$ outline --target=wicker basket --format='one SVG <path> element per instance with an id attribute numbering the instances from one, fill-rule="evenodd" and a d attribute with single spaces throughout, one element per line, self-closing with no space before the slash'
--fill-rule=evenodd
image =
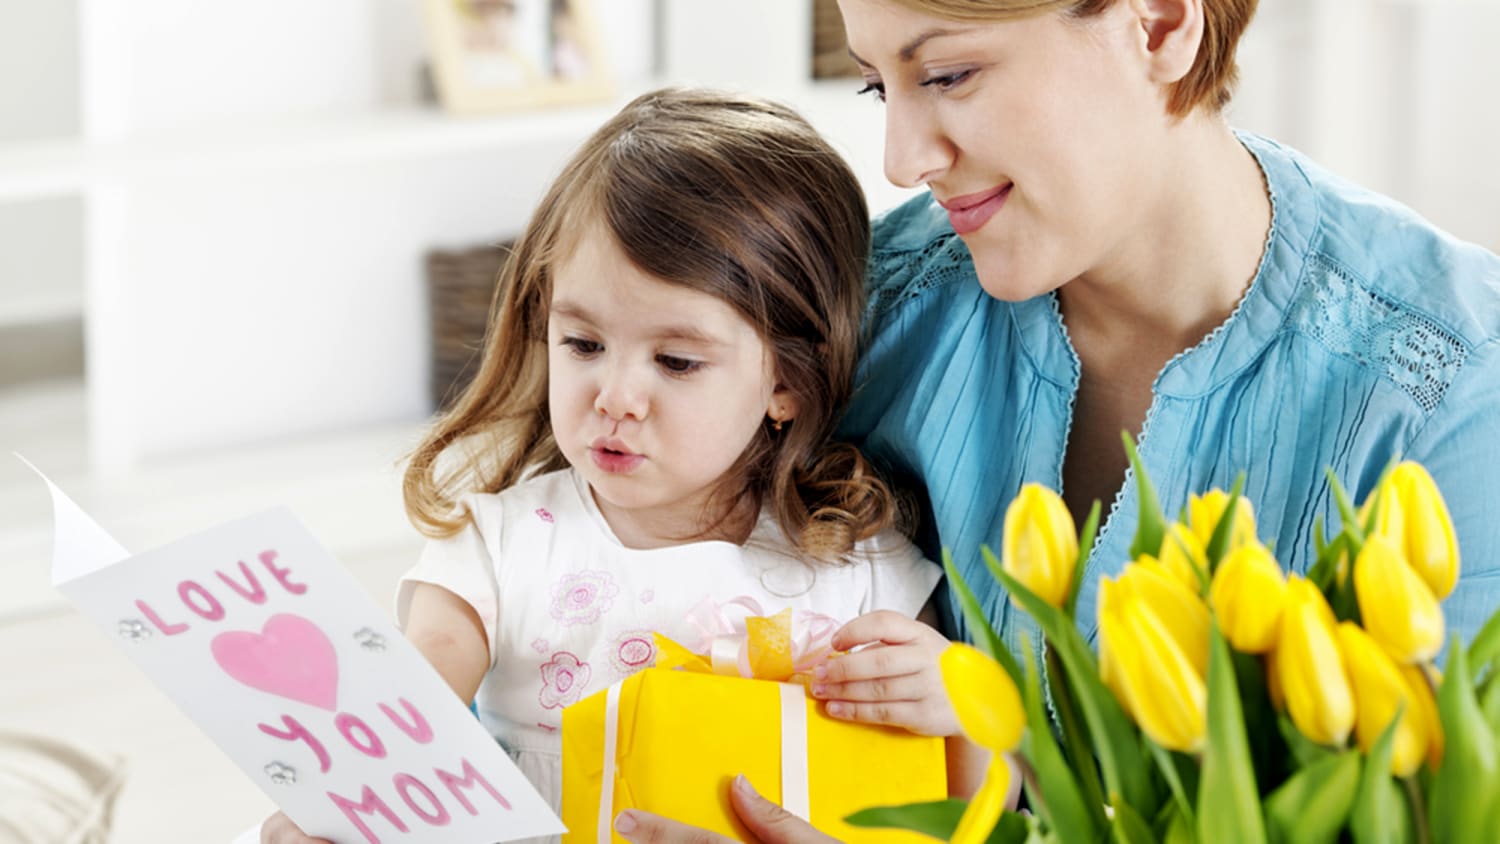
<path id="1" fill-rule="evenodd" d="M 859 67 L 849 56 L 842 17 L 835 0 L 813 0 L 813 79 L 860 77 Z"/>
<path id="2" fill-rule="evenodd" d="M 426 262 L 432 347 L 432 364 L 429 387 L 433 408 L 446 408 L 462 391 L 477 371 L 489 311 L 499 271 L 510 250 L 511 243 L 454 251 L 435 251 L 428 254 Z"/>

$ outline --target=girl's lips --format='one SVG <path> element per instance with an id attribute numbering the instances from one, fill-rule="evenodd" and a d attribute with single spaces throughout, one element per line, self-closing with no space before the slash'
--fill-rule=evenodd
<path id="1" fill-rule="evenodd" d="M 595 466 L 607 473 L 627 473 L 639 466 L 646 459 L 643 455 L 624 452 L 620 452 L 598 447 L 591 447 L 588 452 Z"/>
<path id="2" fill-rule="evenodd" d="M 979 194 L 973 194 L 939 202 L 947 210 L 951 226 L 958 235 L 962 236 L 980 230 L 1003 205 L 1011 189 L 1011 185 L 1007 185 L 1002 188 Z"/>

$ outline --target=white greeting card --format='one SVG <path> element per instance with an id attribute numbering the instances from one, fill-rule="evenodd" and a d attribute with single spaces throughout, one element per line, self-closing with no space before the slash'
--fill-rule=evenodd
<path id="1" fill-rule="evenodd" d="M 480 844 L 563 832 L 560 821 L 509 758 L 418 652 L 286 508 L 247 517 L 145 553 L 131 555 L 44 476 L 53 497 L 55 528 L 53 583 L 110 637 L 307 833 L 341 844 L 404 842 Z"/>

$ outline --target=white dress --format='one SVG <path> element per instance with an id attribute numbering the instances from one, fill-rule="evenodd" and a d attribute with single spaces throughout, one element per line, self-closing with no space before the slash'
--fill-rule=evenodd
<path id="1" fill-rule="evenodd" d="M 722 541 L 703 541 L 645 551 L 623 547 L 602 516 L 585 481 L 572 469 L 542 475 L 502 492 L 466 497 L 475 519 L 456 536 L 427 543 L 416 566 L 403 577 L 397 599 L 397 618 L 404 626 L 414 581 L 440 585 L 469 602 L 483 621 L 490 642 L 491 664 L 476 697 L 478 717 L 555 809 L 561 796 L 560 729 L 562 709 L 653 663 L 653 631 L 693 648 L 700 633 L 686 618 L 706 597 L 723 604 L 748 595 L 771 614 L 788 607 L 819 612 L 841 623 L 866 612 L 888 608 L 915 617 L 940 578 L 941 570 L 900 534 L 891 531 L 860 544 L 851 564 L 811 566 L 795 558 L 775 522 L 764 512 L 744 546 Z"/>

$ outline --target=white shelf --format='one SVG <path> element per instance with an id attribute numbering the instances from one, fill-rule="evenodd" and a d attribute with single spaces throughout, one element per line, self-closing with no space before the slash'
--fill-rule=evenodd
<path id="1" fill-rule="evenodd" d="M 206 167 L 218 172 L 395 160 L 487 151 L 502 155 L 507 146 L 575 142 L 616 112 L 622 99 L 595 105 L 482 117 L 456 117 L 432 108 L 405 108 L 291 120 L 250 127 L 241 125 L 176 131 L 155 136 L 139 136 L 119 143 L 94 143 L 66 140 L 0 146 L 0 201 L 21 201 L 82 193 L 94 186 L 182 176 L 201 176 Z"/>
<path id="2" fill-rule="evenodd" d="M 50 322 L 79 317 L 83 313 L 84 303 L 81 292 L 59 293 L 21 297 L 11 301 L 0 301 L 0 329 L 18 325 L 29 325 Z"/>

